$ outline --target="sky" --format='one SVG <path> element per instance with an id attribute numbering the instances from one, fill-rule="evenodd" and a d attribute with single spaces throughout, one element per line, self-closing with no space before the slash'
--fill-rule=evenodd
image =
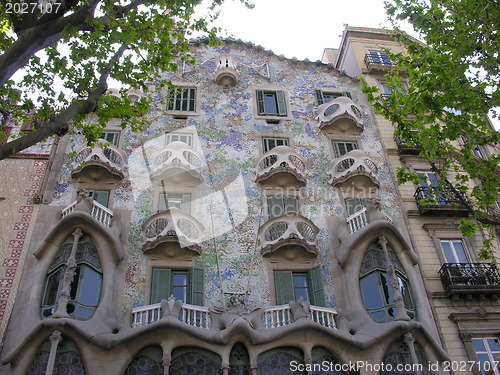
<path id="1" fill-rule="evenodd" d="M 262 46 L 278 55 L 282 54 L 288 58 L 295 57 L 300 60 L 307 58 L 312 61 L 321 60 L 324 48 L 337 48 L 340 43 L 340 37 L 345 25 L 354 26 L 380 28 L 385 27 L 390 28 L 390 23 L 387 18 L 383 4 L 385 0 L 249 0 L 255 5 L 254 9 L 249 10 L 237 0 L 226 0 L 221 7 L 221 12 L 216 25 L 225 28 L 228 33 L 236 38 Z"/>

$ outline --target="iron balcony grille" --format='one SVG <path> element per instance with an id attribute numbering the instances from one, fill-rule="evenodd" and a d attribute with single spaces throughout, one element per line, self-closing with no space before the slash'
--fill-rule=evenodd
<path id="1" fill-rule="evenodd" d="M 392 67 L 397 65 L 392 61 L 390 59 L 385 53 L 369 53 L 365 55 L 365 57 L 364 62 L 368 68 L 371 66 L 383 66 Z"/>
<path id="2" fill-rule="evenodd" d="M 440 277 L 444 288 L 446 289 L 457 286 L 468 286 L 472 287 L 483 286 L 500 286 L 500 275 L 495 264 L 483 263 L 445 263 L 439 271 Z"/>
<path id="3" fill-rule="evenodd" d="M 414 196 L 417 202 L 417 206 L 432 206 L 455 205 L 461 207 L 463 207 L 462 203 L 452 190 L 452 189 L 444 187 L 439 190 L 441 191 L 434 191 L 434 189 L 427 187 L 423 187 L 421 186 L 416 189 Z M 431 198 L 432 202 L 426 201 Z"/>
<path id="4" fill-rule="evenodd" d="M 396 144 L 399 152 L 405 154 L 419 154 L 422 150 L 422 146 L 415 142 L 410 142 L 404 138 L 400 136 L 394 138 Z"/>

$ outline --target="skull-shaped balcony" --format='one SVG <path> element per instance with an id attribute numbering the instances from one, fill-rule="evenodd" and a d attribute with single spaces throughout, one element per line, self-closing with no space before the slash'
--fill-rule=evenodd
<path id="1" fill-rule="evenodd" d="M 301 156 L 287 146 L 277 146 L 258 158 L 257 162 L 256 181 L 264 186 L 297 187 L 302 187 L 306 185 L 305 170 L 305 164 Z"/>
<path id="2" fill-rule="evenodd" d="M 286 214 L 267 221 L 259 228 L 258 237 L 261 255 L 273 259 L 277 259 L 285 261 L 296 261 L 302 259 L 308 259 L 315 258 L 318 254 L 318 250 L 316 244 L 316 237 L 319 231 L 318 227 L 311 221 L 296 212 L 287 212 Z"/>
<path id="3" fill-rule="evenodd" d="M 201 249 L 199 244 L 202 242 L 205 228 L 200 222 L 190 215 L 174 207 L 165 210 L 150 217 L 142 226 L 142 251 L 147 255 L 152 255 L 167 258 L 186 259 L 190 259 L 194 256 L 201 254 Z"/>
<path id="4" fill-rule="evenodd" d="M 332 186 L 339 187 L 347 187 L 360 188 L 364 187 L 368 188 L 379 187 L 378 172 L 378 168 L 375 162 L 362 150 L 352 150 L 344 155 L 333 160 L 331 164 L 329 173 L 331 177 L 329 182 Z"/>
<path id="5" fill-rule="evenodd" d="M 217 65 L 216 69 L 214 73 L 214 79 L 217 84 L 225 89 L 227 89 L 235 86 L 239 79 L 239 73 L 236 68 L 237 68 L 237 64 L 235 58 L 228 54 L 222 54 L 217 59 Z"/>
<path id="6" fill-rule="evenodd" d="M 320 105 L 318 108 L 318 117 L 319 121 L 318 125 L 320 130 L 328 134 L 342 134 L 359 135 L 364 129 L 362 117 L 362 113 L 358 106 L 348 97 L 341 96 L 336 98 L 333 100 Z"/>
<path id="7" fill-rule="evenodd" d="M 175 141 L 165 146 L 161 151 L 157 153 L 153 160 L 151 167 L 151 179 L 154 181 L 163 181 L 167 184 L 175 184 L 185 186 L 191 186 L 200 184 L 203 180 L 201 173 L 199 171 L 204 165 L 204 158 L 200 153 L 184 142 Z"/>
<path id="8" fill-rule="evenodd" d="M 73 169 L 70 177 L 79 179 L 81 181 L 119 181 L 123 179 L 126 171 L 126 154 L 120 149 L 110 144 L 104 140 L 99 139 L 93 148 L 88 146 L 81 148 L 77 154 L 73 163 Z"/>

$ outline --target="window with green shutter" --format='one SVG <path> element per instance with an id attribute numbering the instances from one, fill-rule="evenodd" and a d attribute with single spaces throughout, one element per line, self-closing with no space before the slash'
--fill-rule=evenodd
<path id="1" fill-rule="evenodd" d="M 299 208 L 298 197 L 294 196 L 279 195 L 275 195 L 267 198 L 268 215 L 270 219 L 281 216 L 289 212 L 298 212 Z"/>
<path id="2" fill-rule="evenodd" d="M 321 273 L 321 266 L 317 266 L 308 271 L 274 271 L 275 286 L 276 294 L 276 304 L 279 305 L 287 304 L 291 301 L 297 301 L 301 298 L 305 301 L 309 301 L 312 305 L 319 306 L 324 306 L 325 303 Z"/>
<path id="3" fill-rule="evenodd" d="M 204 302 L 204 282 L 203 269 L 199 268 L 192 268 L 185 270 L 179 270 L 167 268 L 154 268 L 152 271 L 151 294 L 151 304 L 159 303 L 163 299 L 167 300 L 173 295 L 176 300 L 180 300 L 185 303 L 202 306 Z"/>
<path id="4" fill-rule="evenodd" d="M 371 199 L 365 198 L 347 198 L 346 200 L 345 198 L 345 203 L 347 211 L 348 216 L 352 215 L 358 212 L 371 203 Z"/>
<path id="5" fill-rule="evenodd" d="M 348 99 L 352 99 L 352 97 L 351 93 L 347 91 L 341 92 L 330 92 L 324 91 L 320 89 L 316 89 L 315 92 L 316 100 L 318 105 L 320 105 L 331 101 L 339 97 L 344 96 L 350 98 Z"/>
<path id="6" fill-rule="evenodd" d="M 196 112 L 196 87 L 184 87 L 178 86 L 169 91 L 167 102 L 167 111 Z"/>
<path id="7" fill-rule="evenodd" d="M 264 153 L 265 153 L 278 146 L 289 146 L 289 140 L 288 138 L 268 137 L 263 137 L 263 149 Z"/>
<path id="8" fill-rule="evenodd" d="M 190 214 L 190 210 L 191 196 L 190 194 L 170 193 L 160 193 L 159 198 L 158 204 L 158 208 L 157 213 L 165 211 L 170 208 L 175 207 L 188 214 Z"/>
<path id="9" fill-rule="evenodd" d="M 88 194 L 90 198 L 91 196 L 95 202 L 96 201 L 102 205 L 106 207 L 108 207 L 109 201 L 110 191 L 104 190 L 88 190 Z"/>
<path id="10" fill-rule="evenodd" d="M 357 142 L 353 141 L 332 141 L 332 144 L 335 158 L 342 156 L 353 150 L 359 149 L 358 148 L 358 146 Z"/>
<path id="11" fill-rule="evenodd" d="M 257 90 L 256 93 L 257 99 L 257 103 L 258 115 L 263 116 L 287 116 L 287 111 L 284 91 L 280 90 L 276 90 L 272 91 L 268 90 Z"/>
<path id="12" fill-rule="evenodd" d="M 105 130 L 101 135 L 101 137 L 99 138 L 103 139 L 116 147 L 120 146 L 119 145 L 120 133 L 119 131 L 109 131 Z"/>

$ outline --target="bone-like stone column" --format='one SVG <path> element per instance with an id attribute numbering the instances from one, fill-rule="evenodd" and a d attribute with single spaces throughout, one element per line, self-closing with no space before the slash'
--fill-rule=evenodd
<path id="1" fill-rule="evenodd" d="M 51 347 L 50 351 L 46 370 L 45 375 L 52 375 L 55 363 L 55 359 L 57 351 L 57 347 L 58 345 L 62 340 L 62 335 L 60 331 L 56 330 L 55 331 L 54 330 L 49 338 L 49 339 L 51 343 Z"/>
<path id="2" fill-rule="evenodd" d="M 66 269 L 62 281 L 62 287 L 58 297 L 58 307 L 57 311 L 53 314 L 53 318 L 68 318 L 70 317 L 67 312 L 67 305 L 70 298 L 70 286 L 74 276 L 76 267 L 77 267 L 76 260 L 76 252 L 79 240 L 82 237 L 83 233 L 80 228 L 76 228 L 73 234 L 74 239 L 72 249 L 69 257 L 65 265 Z"/>

